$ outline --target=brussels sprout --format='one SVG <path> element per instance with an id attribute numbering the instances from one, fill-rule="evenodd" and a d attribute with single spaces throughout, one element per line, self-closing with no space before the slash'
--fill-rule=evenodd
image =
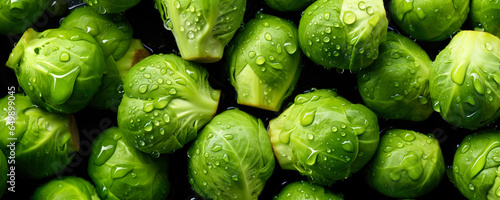
<path id="1" fill-rule="evenodd" d="M 333 68 L 346 69 L 356 72 L 372 63 L 378 56 L 378 49 L 387 32 L 388 26 L 383 0 L 319 0 L 310 5 L 304 12 L 300 20 L 298 29 L 300 46 L 305 55 L 318 64 L 323 66 L 328 69 Z"/>
<path id="2" fill-rule="evenodd" d="M 437 56 L 432 67 L 429 80 L 430 82 L 430 95 L 434 110 L 440 113 L 443 118 L 448 122 L 454 125 L 469 129 L 473 129 L 481 127 L 497 119 L 500 114 L 500 99 L 497 92 L 500 81 L 500 74 L 498 67 L 500 64 L 500 39 L 491 34 L 486 32 L 470 31 L 460 31 Z"/>
<path id="3" fill-rule="evenodd" d="M 276 118 L 271 120 L 269 124 L 270 139 L 277 159 L 282 169 L 289 170 L 296 170 L 310 179 L 313 183 L 323 185 L 332 185 L 335 181 L 349 177 L 353 173 L 361 169 L 371 158 L 375 152 L 379 141 L 379 127 L 377 117 L 371 110 L 360 104 L 354 104 L 339 96 L 332 90 L 320 89 L 297 95 L 293 104 Z"/>
<path id="4" fill-rule="evenodd" d="M 21 34 L 29 28 L 43 13 L 49 4 L 49 0 L 0 0 L 0 34 L 5 35 Z"/>
<path id="5" fill-rule="evenodd" d="M 102 50 L 92 36 L 87 33 L 77 29 L 49 29 L 43 32 L 39 33 L 32 29 L 28 29 L 14 48 L 10 55 L 6 65 L 14 70 L 20 85 L 35 104 L 39 105 L 51 112 L 70 113 L 76 112 L 84 108 L 98 89 L 103 75 L 105 62 Z"/>
<path id="6" fill-rule="evenodd" d="M 237 34 L 227 50 L 227 69 L 231 83 L 237 91 L 237 103 L 241 104 L 269 110 L 276 111 L 280 109 L 284 99 L 290 95 L 297 82 L 300 75 L 301 67 L 301 53 L 298 47 L 297 29 L 293 22 L 285 20 L 275 16 L 263 14 L 257 14 L 256 18 L 249 21 Z"/>
<path id="7" fill-rule="evenodd" d="M 472 200 L 477 200 L 496 199 L 500 198 L 500 180 L 498 170 L 500 163 L 498 158 L 500 157 L 500 131 L 484 130 L 467 136 L 463 140 L 460 144 L 454 156 L 452 170 L 450 170 L 450 179 L 465 197 Z"/>
<path id="8" fill-rule="evenodd" d="M 366 175 L 368 184 L 382 194 L 395 198 L 414 198 L 426 194 L 436 188 L 442 179 L 445 173 L 445 167 L 444 160 L 439 143 L 431 134 L 427 136 L 421 133 L 409 130 L 397 129 L 393 129 L 387 131 L 381 138 L 377 151 L 372 160 L 366 167 L 367 175 Z"/>
<path id="9" fill-rule="evenodd" d="M 265 3 L 270 7 L 275 10 L 280 11 L 295 11 L 300 10 L 305 8 L 309 5 L 316 0 L 264 0 Z"/>
<path id="10" fill-rule="evenodd" d="M 123 82 L 118 71 L 116 61 L 110 56 L 106 61 L 106 71 L 103 76 L 101 85 L 100 85 L 99 89 L 95 94 L 90 102 L 88 106 L 99 109 L 107 109 L 116 111 L 120 103 L 123 96 Z"/>
<path id="11" fill-rule="evenodd" d="M 31 199 L 34 200 L 66 200 L 70 199 L 73 200 L 100 200 L 100 199 L 95 190 L 95 187 L 91 183 L 84 179 L 79 177 L 72 176 L 68 176 L 58 179 L 54 179 L 41 186 L 36 190 Z"/>
<path id="12" fill-rule="evenodd" d="M 210 63 L 215 62 L 221 59 L 224 51 L 224 47 L 228 44 L 242 23 L 246 6 L 246 0 L 234 0 L 230 1 L 224 0 L 155 0 L 156 5 L 160 13 L 165 24 L 165 28 L 172 31 L 181 55 L 183 59 L 206 63 Z"/>
<path id="13" fill-rule="evenodd" d="M 442 0 L 438 1 L 434 0 L 414 0 L 410 1 L 406 0 L 392 0 L 389 7 L 389 10 L 392 15 L 393 21 L 405 32 L 418 40 L 429 41 L 441 41 L 450 37 L 454 32 L 458 31 L 467 18 L 469 10 L 469 0 Z"/>
<path id="14" fill-rule="evenodd" d="M 122 129 L 127 140 L 134 142 L 136 147 L 143 152 L 156 154 L 161 153 L 170 153 L 182 147 L 197 136 L 197 131 L 212 119 L 217 110 L 221 91 L 211 88 L 208 82 L 208 73 L 205 68 L 196 63 L 183 60 L 182 58 L 172 54 L 156 54 L 143 59 L 131 68 L 124 81 L 124 95 L 118 109 L 118 125 Z"/>
<path id="15" fill-rule="evenodd" d="M 1 172 L 2 176 L 0 176 L 0 198 L 2 197 L 7 187 L 8 176 L 7 175 L 9 171 L 6 158 L 2 151 L 0 151 L 0 174 Z"/>
<path id="16" fill-rule="evenodd" d="M 491 33 L 500 38 L 500 4 L 498 1 L 482 0 L 471 0 L 470 15 L 470 19 L 473 25 L 480 28 L 484 29 L 484 31 Z"/>
<path id="17" fill-rule="evenodd" d="M 126 52 L 129 48 L 132 38 L 133 30 L 129 22 L 123 16 L 116 14 L 103 15 L 98 13 L 89 7 L 78 7 L 67 16 L 61 22 L 60 28 L 79 28 L 93 36 L 102 48 L 105 58 L 111 55 L 116 60 L 120 59 Z M 98 1 L 102 3 L 102 0 Z"/>
<path id="18" fill-rule="evenodd" d="M 85 3 L 101 14 L 114 13 L 121 13 L 137 5 L 141 0 L 83 0 Z"/>
<path id="19" fill-rule="evenodd" d="M 0 99 L 0 107 L 5 109 L 0 110 L 0 148 L 5 154 L 9 154 L 10 150 L 10 145 L 15 142 L 15 165 L 16 172 L 28 178 L 39 179 L 54 175 L 62 171 L 71 161 L 79 148 L 79 138 L 75 120 L 73 115 L 51 113 L 34 105 L 28 97 L 20 94 L 11 95 Z M 16 129 L 12 132 L 11 130 L 12 126 Z M 12 138 L 17 138 L 13 142 Z"/>
<path id="20" fill-rule="evenodd" d="M 128 50 L 126 52 L 120 59 L 116 60 L 116 63 L 119 74 L 122 81 L 124 81 L 127 74 L 131 67 L 141 60 L 149 56 L 150 56 L 150 54 L 148 50 L 144 47 L 141 40 L 139 39 L 132 39 L 131 43 Z"/>
<path id="21" fill-rule="evenodd" d="M 244 200 L 257 199 L 264 187 L 265 183 L 272 173 L 275 166 L 275 160 L 267 132 L 262 121 L 240 110 L 234 109 L 224 111 L 213 118 L 201 132 L 188 151 L 188 169 L 189 181 L 195 192 L 208 199 L 235 199 Z"/>
<path id="22" fill-rule="evenodd" d="M 96 185 L 99 196 L 103 199 L 132 199 L 136 200 L 143 199 L 165 199 L 168 195 L 170 187 L 170 183 L 168 179 L 167 163 L 161 159 L 156 159 L 140 151 L 128 143 L 123 136 L 123 132 L 118 127 L 113 127 L 104 131 L 93 141 L 91 154 L 89 159 L 88 172 L 92 180 Z"/>
<path id="23" fill-rule="evenodd" d="M 416 121 L 422 121 L 428 118 L 432 114 L 433 110 L 431 104 L 429 92 L 429 77 L 432 61 L 424 50 L 417 44 L 408 38 L 393 32 L 389 32 L 386 37 L 386 41 L 382 42 L 380 46 L 380 54 L 378 59 L 367 68 L 361 71 L 357 75 L 357 79 L 359 91 L 366 106 L 379 115 L 379 116 L 391 119 L 400 119 Z"/>
<path id="24" fill-rule="evenodd" d="M 302 200 L 306 199 L 323 200 L 344 200 L 343 195 L 334 194 L 321 186 L 312 184 L 308 182 L 304 181 L 300 181 L 291 183 L 286 186 L 281 191 L 278 195 L 274 197 L 274 200 Z"/>

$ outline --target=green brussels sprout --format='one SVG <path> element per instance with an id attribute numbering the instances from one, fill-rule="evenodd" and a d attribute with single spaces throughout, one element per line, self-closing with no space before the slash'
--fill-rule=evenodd
<path id="1" fill-rule="evenodd" d="M 243 27 L 237 34 L 230 44 L 227 50 L 227 69 L 231 83 L 237 91 L 237 103 L 274 111 L 279 111 L 283 102 L 292 92 L 298 80 L 301 70 L 301 52 L 298 46 L 298 42 L 297 29 L 293 22 L 285 20 L 275 16 L 263 14 L 257 14 L 256 18 L 249 21 Z"/>
<path id="2" fill-rule="evenodd" d="M 118 109 L 118 125 L 124 132 L 124 136 L 143 152 L 156 154 L 163 153 L 169 153 L 181 148 L 188 142 L 194 139 L 197 135 L 198 130 L 211 120 L 216 113 L 221 91 L 211 88 L 208 82 L 208 73 L 205 68 L 194 62 L 187 61 L 173 54 L 156 54 L 143 59 L 131 68 L 124 81 L 124 95 Z"/>
<path id="3" fill-rule="evenodd" d="M 85 3 L 101 14 L 116 13 L 121 13 L 137 5 L 141 0 L 83 0 Z"/>
<path id="4" fill-rule="evenodd" d="M 0 153 L 0 174 L 1 172 L 2 176 L 0 176 L 0 198 L 2 197 L 7 187 L 8 176 L 7 175 L 9 172 L 7 161 L 6 157 L 5 156 L 1 150 Z"/>
<path id="5" fill-rule="evenodd" d="M 476 31 L 462 31 L 455 35 L 448 45 L 438 54 L 435 60 L 429 77 L 430 85 L 430 95 L 434 110 L 440 113 L 443 119 L 451 124 L 468 129 L 476 129 L 496 120 L 500 114 L 500 99 L 497 92 L 500 81 L 500 73 L 497 68 L 500 64 L 500 39 L 489 33 Z"/>
<path id="6" fill-rule="evenodd" d="M 34 105 L 28 97 L 20 94 L 4 96 L 0 101 L 0 107 L 5 109 L 0 110 L 0 148 L 7 156 L 14 146 L 15 153 L 15 169 L 22 176 L 34 179 L 39 179 L 51 176 L 60 172 L 70 163 L 73 158 L 75 153 L 79 150 L 79 138 L 75 120 L 72 114 L 59 114 L 51 113 Z"/>
<path id="7" fill-rule="evenodd" d="M 467 136 L 464 138 L 458 147 L 454 156 L 452 168 L 450 171 L 450 179 L 463 195 L 469 199 L 473 200 L 500 199 L 500 180 L 498 170 L 500 163 L 498 158 L 500 157 L 500 131 L 484 130 Z"/>
<path id="8" fill-rule="evenodd" d="M 445 174 L 445 167 L 444 160 L 438 140 L 434 138 L 432 134 L 426 135 L 415 131 L 400 129 L 393 129 L 387 131 L 381 138 L 378 148 L 372 160 L 366 167 L 366 175 L 368 184 L 382 194 L 395 198 L 413 198 L 421 196 L 431 191 L 437 187 Z"/>
<path id="9" fill-rule="evenodd" d="M 104 70 L 105 60 L 101 49 L 96 41 L 90 34 L 77 29 L 49 29 L 40 33 L 32 29 L 28 29 L 17 44 L 12 51 L 6 64 L 15 71 L 19 84 L 34 103 L 41 106 L 51 112 L 70 113 L 76 112 L 84 108 L 92 98 L 99 88 Z"/>
<path id="10" fill-rule="evenodd" d="M 410 0 L 392 0 L 389 6 L 389 10 L 392 15 L 393 21 L 405 32 L 418 40 L 429 41 L 441 41 L 449 38 L 453 34 L 460 29 L 468 16 L 470 0 Z"/>
<path id="11" fill-rule="evenodd" d="M 295 11 L 300 10 L 305 8 L 315 1 L 316 0 L 264 0 L 265 3 L 270 7 L 275 10 L 280 11 Z"/>
<path id="12" fill-rule="evenodd" d="M 422 121 L 428 118 L 432 114 L 433 110 L 431 104 L 429 92 L 429 76 L 432 62 L 428 55 L 420 46 L 410 39 L 396 33 L 389 32 L 386 37 L 386 41 L 381 42 L 379 58 L 367 68 L 361 71 L 357 75 L 357 79 L 359 92 L 366 106 L 380 116 L 389 119 L 400 119 L 416 121 Z"/>
<path id="13" fill-rule="evenodd" d="M 304 181 L 296 181 L 298 182 L 293 182 L 286 185 L 281 191 L 278 195 L 273 198 L 275 200 L 302 200 L 306 199 L 325 200 L 342 200 L 344 199 L 342 194 L 338 195 L 331 192 L 327 190 L 321 186 L 312 184 L 312 183 Z"/>
<path id="14" fill-rule="evenodd" d="M 157 159 L 152 157 L 148 154 L 143 153 L 133 146 L 128 143 L 123 136 L 123 132 L 118 127 L 114 127 L 105 130 L 92 142 L 92 151 L 89 159 L 88 172 L 92 180 L 96 185 L 99 196 L 103 199 L 117 200 L 122 199 L 132 199 L 136 200 L 143 199 L 165 199 L 168 195 L 170 187 L 170 183 L 168 179 L 167 160 Z"/>
<path id="15" fill-rule="evenodd" d="M 99 89 L 94 95 L 92 100 L 89 102 L 88 106 L 93 108 L 102 109 L 117 110 L 123 96 L 123 82 L 120 76 L 117 65 L 115 60 L 110 56 L 106 61 L 106 70 L 103 76 L 101 86 L 100 84 Z"/>
<path id="16" fill-rule="evenodd" d="M 470 15 L 470 19 L 473 25 L 476 27 L 484 29 L 484 31 L 491 33 L 496 36 L 500 38 L 500 4 L 498 1 L 484 0 L 471 0 Z"/>
<path id="17" fill-rule="evenodd" d="M 96 11 L 89 7 L 78 7 L 67 16 L 61 22 L 60 28 L 79 28 L 93 36 L 102 48 L 105 58 L 111 55 L 116 60 L 120 59 L 126 52 L 129 48 L 132 38 L 133 30 L 129 22 L 123 16 L 116 14 L 111 14 L 105 15 L 97 13 Z M 102 3 L 102 0 L 98 1 Z"/>
<path id="18" fill-rule="evenodd" d="M 5 35 L 21 34 L 27 30 L 40 17 L 41 17 L 44 11 L 48 7 L 49 1 L 47 0 L 0 0 L 0 34 Z"/>
<path id="19" fill-rule="evenodd" d="M 48 182 L 37 188 L 35 192 L 31 198 L 33 200 L 69 200 L 67 199 L 76 200 L 101 200 L 97 194 L 94 186 L 88 181 L 80 177 L 70 176 L 66 176 L 58 179 L 54 179 Z"/>
<path id="20" fill-rule="evenodd" d="M 371 110 L 360 104 L 354 104 L 345 99 L 332 90 L 326 89 L 320 89 L 296 96 L 293 104 L 277 117 L 269 122 L 270 139 L 277 159 L 282 169 L 289 170 L 295 170 L 308 177 L 313 183 L 323 185 L 331 185 L 336 181 L 349 177 L 353 173 L 361 169 L 371 158 L 375 152 L 379 141 L 379 127 L 377 117 Z"/>
<path id="21" fill-rule="evenodd" d="M 181 55 L 186 60 L 191 60 L 203 63 L 212 63 L 221 59 L 224 51 L 224 47 L 227 45 L 243 22 L 244 13 L 246 8 L 246 0 L 234 0 L 230 1 L 224 0 L 155 0 L 156 5 L 165 24 L 165 28 L 172 31 Z"/>
<path id="22" fill-rule="evenodd" d="M 188 151 L 188 169 L 189 181 L 194 191 L 205 198 L 212 199 L 235 199 L 244 200 L 257 199 L 261 193 L 267 180 L 271 175 L 275 166 L 275 160 L 267 132 L 262 121 L 255 117 L 237 109 L 223 111 L 212 119 L 203 129 Z"/>
<path id="23" fill-rule="evenodd" d="M 356 72 L 372 63 L 378 56 L 379 46 L 385 37 L 388 27 L 388 18 L 387 20 L 383 0 L 318 0 L 310 5 L 304 12 L 300 20 L 298 28 L 300 47 L 306 56 L 316 63 L 328 69 L 334 68 L 343 69 L 347 69 Z"/>
<path id="24" fill-rule="evenodd" d="M 119 74 L 122 81 L 124 81 L 126 76 L 126 75 L 131 68 L 133 66 L 138 62 L 143 59 L 149 56 L 150 56 L 150 54 L 148 50 L 144 47 L 141 40 L 139 39 L 132 39 L 131 43 L 128 50 L 126 52 L 120 59 L 116 60 L 116 63 Z"/>

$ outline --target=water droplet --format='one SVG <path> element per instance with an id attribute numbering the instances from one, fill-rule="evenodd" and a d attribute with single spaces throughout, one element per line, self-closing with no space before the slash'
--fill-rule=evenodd
<path id="1" fill-rule="evenodd" d="M 309 149 L 311 152 L 307 158 L 306 160 L 306 164 L 311 166 L 315 164 L 317 157 L 319 153 L 319 151 L 317 150 L 311 149 L 313 148 L 309 148 Z"/>
<path id="2" fill-rule="evenodd" d="M 313 140 L 314 139 L 314 135 L 310 133 L 307 135 L 307 136 L 309 140 Z"/>
<path id="3" fill-rule="evenodd" d="M 114 153 L 116 148 L 117 142 L 118 141 L 106 138 L 102 141 L 102 142 L 100 146 L 96 157 L 94 161 L 94 164 L 98 166 L 100 166 L 107 162 L 112 156 Z"/>
<path id="4" fill-rule="evenodd" d="M 360 1 L 358 4 L 358 8 L 362 10 L 366 9 L 366 3 L 364 1 Z"/>
<path id="5" fill-rule="evenodd" d="M 469 184 L 468 188 L 470 188 L 468 189 L 472 191 L 475 190 L 475 188 L 473 184 L 471 184 L 473 183 Z"/>
<path id="6" fill-rule="evenodd" d="M 485 43 L 485 48 L 490 51 L 493 49 L 493 45 L 492 47 L 491 43 L 487 43 L 489 42 Z"/>
<path id="7" fill-rule="evenodd" d="M 177 93 L 177 90 L 175 88 L 171 88 L 169 91 L 169 94 L 173 95 Z"/>
<path id="8" fill-rule="evenodd" d="M 262 56 L 258 56 L 256 59 L 255 63 L 258 65 L 261 65 L 265 63 L 266 59 Z"/>
<path id="9" fill-rule="evenodd" d="M 66 52 L 62 52 L 59 58 L 60 61 L 62 62 L 66 62 L 70 60 L 70 57 L 69 53 Z"/>
<path id="10" fill-rule="evenodd" d="M 300 118 L 300 122 L 302 126 L 306 126 L 312 123 L 313 122 L 316 110 L 311 110 L 313 111 L 307 111 L 303 112 Z"/>
<path id="11" fill-rule="evenodd" d="M 285 49 L 285 51 L 289 54 L 294 54 L 297 50 L 297 45 L 295 45 L 291 43 L 287 42 L 288 43 L 284 43 L 284 45 L 283 45 Z"/>
<path id="12" fill-rule="evenodd" d="M 147 122 L 149 123 L 146 123 L 144 127 L 144 131 L 148 132 L 152 131 L 153 127 L 153 124 L 151 122 Z"/>
<path id="13" fill-rule="evenodd" d="M 153 103 L 149 102 L 150 103 L 145 103 L 143 107 L 143 111 L 146 112 L 151 112 L 154 108 Z"/>
<path id="14" fill-rule="evenodd" d="M 222 150 L 222 146 L 220 145 L 214 145 L 211 150 L 211 151 L 216 152 L 221 151 Z"/>
<path id="15" fill-rule="evenodd" d="M 140 92 L 138 93 L 144 94 L 147 90 L 147 85 L 142 85 L 140 86 L 138 91 Z"/>
<path id="16" fill-rule="evenodd" d="M 193 31 L 189 31 L 187 34 L 187 36 L 189 39 L 193 39 L 194 37 L 195 36 Z"/>
<path id="17" fill-rule="evenodd" d="M 401 179 L 401 171 L 397 170 L 393 172 L 392 171 L 389 175 L 389 178 L 393 181 L 397 181 Z"/>
<path id="18" fill-rule="evenodd" d="M 338 130 L 337 126 L 332 126 L 331 131 L 334 133 L 336 133 Z"/>
<path id="19" fill-rule="evenodd" d="M 461 147 L 461 148 L 460 152 L 464 154 L 465 152 L 466 154 L 467 150 L 468 152 L 471 146 L 471 143 L 469 142 L 464 142 Z"/>
<path id="20" fill-rule="evenodd" d="M 350 141 L 344 141 L 341 145 L 343 149 L 347 152 L 353 152 L 354 150 L 354 146 L 352 142 Z"/>
<path id="21" fill-rule="evenodd" d="M 404 136 L 403 135 L 403 140 L 408 141 L 414 141 L 415 139 L 415 135 L 411 132 L 406 132 Z"/>
<path id="22" fill-rule="evenodd" d="M 232 175 L 231 178 L 233 181 L 238 181 L 239 179 L 238 175 Z"/>
<path id="23" fill-rule="evenodd" d="M 256 52 L 252 51 L 250 51 L 248 55 L 250 58 L 254 58 L 256 56 Z"/>
<path id="24" fill-rule="evenodd" d="M 116 165 L 118 166 L 113 166 L 111 170 L 111 178 L 113 179 L 117 179 L 125 177 L 128 173 L 132 171 L 134 168 L 133 166 L 123 165 Z"/>
<path id="25" fill-rule="evenodd" d="M 344 11 L 344 15 L 343 17 L 344 23 L 349 25 L 352 24 L 356 21 L 356 16 L 354 12 L 352 11 L 346 11 L 345 13 Z"/>
<path id="26" fill-rule="evenodd" d="M 264 38 L 269 41 L 273 39 L 272 38 L 271 34 L 267 33 L 266 32 Z"/>

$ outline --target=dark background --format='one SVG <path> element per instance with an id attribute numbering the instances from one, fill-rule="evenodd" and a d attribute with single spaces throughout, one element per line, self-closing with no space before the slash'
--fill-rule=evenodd
<path id="1" fill-rule="evenodd" d="M 177 53 L 178 51 L 172 34 L 164 28 L 159 12 L 154 7 L 153 0 L 143 0 L 140 4 L 124 13 L 134 28 L 134 37 L 142 40 L 152 53 Z M 294 96 L 312 88 L 333 88 L 342 96 L 354 103 L 362 103 L 357 87 L 355 75 L 348 71 L 326 70 L 310 61 L 304 56 L 303 71 L 300 79 L 291 97 L 286 100 L 285 105 L 292 102 Z M 106 129 L 117 125 L 116 118 L 116 111 L 105 111 L 88 108 L 75 114 L 80 133 L 81 148 L 70 165 L 57 176 L 65 176 L 74 175 L 89 179 L 86 168 L 92 140 L 101 132 Z M 465 136 L 474 132 L 449 125 L 441 119 L 438 113 L 434 113 L 428 120 L 419 123 L 406 121 L 379 119 L 381 134 L 384 134 L 385 130 L 393 128 L 411 129 L 426 134 L 433 134 L 440 142 L 447 167 L 451 167 L 453 156 L 458 145 Z M 223 61 L 211 64 L 203 64 L 209 71 L 211 84 L 214 88 L 221 89 L 223 93 L 218 112 L 231 108 L 237 107 L 263 120 L 267 126 L 268 121 L 278 116 L 279 112 L 265 111 L 236 104 L 236 96 L 233 89 L 224 73 Z M 193 192 L 188 182 L 186 147 L 170 155 L 162 155 L 161 160 L 169 156 L 170 164 L 169 169 L 171 174 L 170 179 L 172 187 L 169 198 L 173 200 L 186 199 L 194 200 L 203 199 Z M 369 187 L 365 182 L 363 172 L 357 172 L 347 179 L 336 183 L 329 189 L 336 193 L 343 193 L 345 199 L 391 199 L 381 195 Z M 288 182 L 307 179 L 294 171 L 283 171 L 276 162 L 276 167 L 259 199 L 272 199 Z M 28 199 L 37 187 L 55 177 L 51 177 L 39 180 L 26 180 L 17 176 L 15 193 L 6 191 L 2 199 Z M 256 12 L 261 12 L 274 15 L 293 20 L 297 26 L 301 15 L 301 11 L 285 13 L 273 11 L 264 4 L 262 0 L 247 0 L 247 9 L 245 15 L 245 22 L 253 18 Z M 417 199 L 465 199 L 445 176 L 438 187 L 430 193 Z M 49 28 L 57 28 L 61 18 L 68 14 L 69 9 L 57 6 L 53 8 L 61 14 L 57 15 L 47 12 L 33 27 L 40 32 Z M 7 86 L 17 86 L 17 81 L 14 73 L 2 64 L 0 68 L 0 96 L 7 95 Z M 12 48 L 20 37 L 20 35 L 0 36 L 0 53 L 0 63 L 5 63 Z M 438 52 L 445 47 L 449 40 L 441 42 L 431 43 L 417 41 L 427 52 L 433 60 Z M 472 29 L 468 21 L 464 24 L 463 29 Z M 398 31 L 397 27 L 390 22 L 390 30 Z M 77 5 L 78 1 L 68 0 L 70 6 Z M 496 123 L 485 128 L 496 128 Z"/>

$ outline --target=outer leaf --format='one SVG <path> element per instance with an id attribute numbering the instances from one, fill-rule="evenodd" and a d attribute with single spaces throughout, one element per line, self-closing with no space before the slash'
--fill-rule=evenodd
<path id="1" fill-rule="evenodd" d="M 208 63 L 215 62 L 221 59 L 223 54 L 224 48 L 229 42 L 243 21 L 246 4 L 246 0 L 155 0 L 157 6 L 161 14 L 166 28 L 172 31 L 176 40 L 177 45 L 183 58 L 187 60 L 193 60 L 199 62 Z"/>
<path id="2" fill-rule="evenodd" d="M 193 62 L 186 61 L 179 57 L 172 54 L 166 55 L 152 55 L 140 61 L 130 70 L 124 82 L 124 96 L 118 110 L 118 125 L 124 132 L 125 137 L 143 152 L 156 154 L 161 153 L 170 153 L 182 147 L 197 136 L 198 130 L 211 120 L 216 112 L 221 91 L 212 89 L 208 82 L 208 74 L 205 68 Z"/>
<path id="3" fill-rule="evenodd" d="M 342 194 L 339 195 L 335 194 L 319 185 L 315 185 L 305 181 L 301 181 L 297 182 L 288 183 L 285 188 L 283 188 L 279 194 L 273 200 L 302 200 L 306 199 L 325 200 L 342 200 L 344 199 Z"/>
<path id="4" fill-rule="evenodd" d="M 85 3 L 101 14 L 114 13 L 121 13 L 133 7 L 138 4 L 141 0 L 83 0 Z"/>
<path id="5" fill-rule="evenodd" d="M 275 166 L 275 162 L 271 146 L 268 135 L 261 120 L 254 117 L 240 110 L 227 110 L 218 115 L 203 129 L 198 137 L 188 151 L 188 170 L 190 182 L 196 192 L 206 198 L 213 199 L 220 199 L 257 200 L 264 186 L 266 181 L 271 175 Z"/>
<path id="6" fill-rule="evenodd" d="M 470 19 L 472 24 L 476 27 L 483 28 L 487 32 L 491 33 L 499 38 L 500 35 L 500 25 L 499 21 L 500 17 L 500 2 L 496 1 L 484 0 L 471 0 L 470 15 Z"/>

